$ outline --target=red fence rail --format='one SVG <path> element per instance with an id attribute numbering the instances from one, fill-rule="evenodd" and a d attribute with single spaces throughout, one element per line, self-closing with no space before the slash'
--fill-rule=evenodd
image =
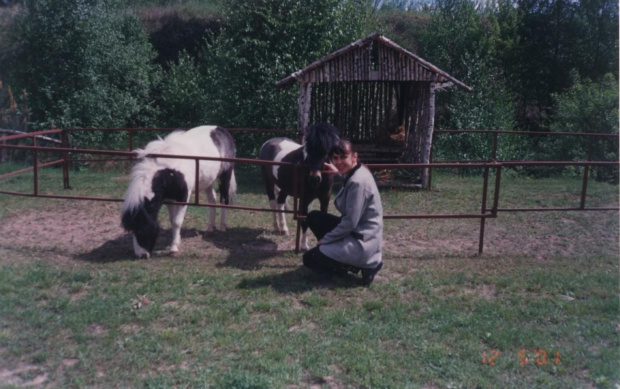
<path id="1" fill-rule="evenodd" d="M 497 218 L 499 212 L 580 211 L 619 211 L 620 206 L 600 207 L 586 207 L 588 169 L 592 166 L 620 166 L 618 161 L 608 162 L 602 161 L 494 161 L 487 162 L 434 162 L 426 164 L 368 164 L 368 169 L 412 169 L 463 168 L 483 170 L 483 180 L 480 213 L 434 214 L 400 214 L 384 215 L 384 219 L 480 219 L 479 254 L 483 253 L 486 218 Z M 124 199 L 86 196 L 73 196 L 42 194 L 38 191 L 39 169 L 44 167 L 63 164 L 63 188 L 69 189 L 69 165 L 78 159 L 70 159 L 69 154 L 108 155 L 119 157 L 114 159 L 118 161 L 134 159 L 136 154 L 130 151 L 68 148 L 68 132 L 73 131 L 101 130 L 106 131 L 129 131 L 129 147 L 133 148 L 132 133 L 139 131 L 163 131 L 172 129 L 133 128 L 129 129 L 114 128 L 102 129 L 57 129 L 0 137 L 0 147 L 4 148 L 31 151 L 33 155 L 33 166 L 0 175 L 1 179 L 33 170 L 33 193 L 27 193 L 0 189 L 0 193 L 10 195 L 59 199 L 122 202 Z M 501 208 L 499 202 L 502 168 L 516 166 L 584 166 L 584 176 L 579 207 Z M 193 159 L 197 166 L 200 160 L 212 160 L 261 165 L 293 165 L 285 162 L 274 162 L 243 158 L 215 158 L 195 156 L 184 156 L 164 154 L 151 154 L 147 157 Z M 175 202 L 176 204 L 266 212 L 277 212 L 266 208 L 216 204 L 205 204 L 200 202 L 198 177 L 195 177 L 196 196 L 193 202 Z M 62 147 L 45 147 L 37 145 L 37 135 L 60 134 Z M 297 221 L 296 252 L 299 252 L 300 236 L 300 223 L 304 218 L 299 212 L 299 194 L 295 192 L 293 210 L 284 212 L 293 214 L 293 218 Z M 37 157 L 41 152 L 61 153 L 62 158 L 40 164 Z M 281 132 L 298 135 L 298 132 L 283 130 L 253 129 L 234 128 L 230 132 L 251 131 L 273 133 Z M 492 193 L 492 205 L 488 207 L 489 175 L 491 170 L 495 170 L 495 180 Z M 506 133 L 517 134 L 525 134 L 522 132 L 510 131 L 494 131 L 494 147 L 493 156 L 496 157 L 497 135 Z M 24 139 L 32 139 L 32 145 L 13 145 L 5 141 Z M 576 134 L 580 136 L 594 137 L 598 136 L 618 138 L 618 135 L 598 134 Z M 444 133 L 463 132 L 454 130 L 444 130 L 436 132 Z M 486 132 L 482 130 L 472 130 L 467 132 Z M 560 135 L 575 135 L 567 132 Z M 296 171 L 295 180 L 299 179 Z"/>

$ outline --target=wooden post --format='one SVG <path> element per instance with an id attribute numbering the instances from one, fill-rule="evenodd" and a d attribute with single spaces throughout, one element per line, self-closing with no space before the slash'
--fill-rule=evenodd
<path id="1" fill-rule="evenodd" d="M 39 192 L 39 168 L 37 144 L 37 140 L 36 136 L 32 136 L 33 144 L 33 180 L 34 178 L 33 187 L 33 192 L 34 196 L 38 196 Z"/>
<path id="2" fill-rule="evenodd" d="M 306 127 L 308 126 L 309 120 L 309 116 L 311 105 L 312 87 L 312 83 L 300 83 L 299 105 L 298 118 L 298 131 L 301 132 L 305 131 Z"/>
<path id="3" fill-rule="evenodd" d="M 484 240 L 485 227 L 486 217 L 486 209 L 488 185 L 489 168 L 485 166 L 483 174 L 483 188 L 482 199 L 481 214 L 482 216 L 480 220 L 479 248 L 478 253 L 481 256 L 483 252 Z"/>
<path id="4" fill-rule="evenodd" d="M 71 189 L 69 179 L 69 156 L 66 150 L 63 154 L 63 185 L 64 189 Z M 68 135 L 66 130 L 61 131 L 61 142 L 62 142 L 61 146 L 65 149 L 69 147 L 68 139 Z"/>
<path id="5" fill-rule="evenodd" d="M 435 102 L 435 86 L 434 82 L 429 84 L 428 102 L 427 123 L 424 124 L 424 133 L 422 141 L 421 154 L 422 163 L 429 163 L 430 153 L 432 143 L 434 128 Z M 422 187 L 427 188 L 429 172 L 429 168 L 424 168 L 422 176 Z"/>
<path id="6" fill-rule="evenodd" d="M 0 159 L 0 163 L 5 163 L 7 159 L 7 152 L 5 147 L 2 147 L 1 155 Z M 6 140 L 3 140 L 2 143 L 3 146 L 5 146 L 7 145 Z"/>

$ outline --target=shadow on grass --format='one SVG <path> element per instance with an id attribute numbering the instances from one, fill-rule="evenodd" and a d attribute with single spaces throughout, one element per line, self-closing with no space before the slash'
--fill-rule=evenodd
<path id="1" fill-rule="evenodd" d="M 332 274 L 316 272 L 301 266 L 296 269 L 284 272 L 254 277 L 247 277 L 240 281 L 236 288 L 243 289 L 258 289 L 264 287 L 269 287 L 283 294 L 298 293 L 302 293 L 316 289 L 332 289 L 353 288 L 360 287 L 360 279 L 353 275 L 349 274 L 342 276 Z"/>
<path id="2" fill-rule="evenodd" d="M 261 262 L 277 257 L 286 257 L 291 255 L 290 250 L 278 250 L 277 242 L 259 236 L 265 232 L 261 229 L 241 227 L 228 229 L 226 232 L 214 231 L 207 234 L 202 238 L 222 250 L 227 250 L 228 254 L 225 261 L 216 266 L 221 267 L 232 267 L 244 270 L 256 270 L 267 267 L 271 267 L 282 271 L 273 274 L 254 276 L 251 272 L 236 286 L 241 289 L 252 289 L 266 287 L 270 287 L 282 293 L 301 293 L 315 289 L 328 289 L 358 287 L 360 283 L 360 278 L 352 275 L 339 276 L 317 272 L 304 268 L 301 263 L 301 256 L 291 265 L 289 260 L 285 263 L 265 265 Z M 291 270 L 283 270 L 287 268 Z"/>
<path id="3" fill-rule="evenodd" d="M 108 263 L 122 261 L 137 260 L 133 251 L 132 234 L 125 234 L 113 240 L 107 241 L 102 245 L 88 252 L 79 254 L 76 258 L 87 262 L 98 263 Z"/>
<path id="4" fill-rule="evenodd" d="M 242 228 L 231 228 L 224 232 L 220 231 L 213 231 L 206 234 L 194 228 L 188 229 L 181 229 L 181 240 L 202 236 L 202 240 L 221 250 L 229 252 L 224 263 L 217 265 L 221 267 L 233 267 L 246 270 L 254 270 L 261 267 L 261 262 L 277 256 L 283 255 L 286 251 L 277 250 L 278 246 L 274 241 L 259 237 L 263 233 L 262 229 Z M 134 255 L 132 234 L 128 233 L 115 239 L 107 241 L 100 246 L 88 252 L 77 255 L 77 259 L 95 263 L 108 263 L 120 261 L 137 260 Z M 152 258 L 165 257 L 170 257 L 166 246 L 171 243 L 172 235 L 170 228 L 161 231 L 154 249 Z"/>
<path id="5" fill-rule="evenodd" d="M 219 267 L 232 267 L 245 270 L 255 270 L 262 267 L 261 262 L 275 257 L 283 255 L 289 251 L 278 250 L 277 243 L 269 239 L 260 237 L 264 232 L 262 229 L 241 227 L 231 228 L 224 232 L 220 231 L 213 231 L 204 235 L 203 239 L 219 249 L 224 250 L 228 252 L 225 262 L 217 265 Z"/>
<path id="6" fill-rule="evenodd" d="M 128 261 L 139 260 L 134 256 L 133 243 L 133 235 L 129 232 L 115 239 L 107 241 L 102 245 L 88 252 L 77 255 L 77 259 L 89 262 L 98 263 L 108 263 L 122 261 Z M 171 257 L 167 252 L 167 245 L 169 245 L 172 239 L 172 234 L 171 229 L 167 229 L 161 231 L 156 243 L 154 250 L 153 258 L 162 257 Z M 181 229 L 181 240 L 203 234 L 198 229 Z M 165 251 L 165 254 L 160 253 Z"/>

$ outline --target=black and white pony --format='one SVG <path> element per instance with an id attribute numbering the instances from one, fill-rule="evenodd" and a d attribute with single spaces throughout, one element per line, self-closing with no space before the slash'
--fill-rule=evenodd
<path id="1" fill-rule="evenodd" d="M 320 209 L 326 213 L 329 204 L 334 177 L 330 174 L 322 174 L 321 170 L 331 148 L 339 140 L 337 128 L 328 124 L 318 124 L 308 127 L 303 138 L 303 146 L 287 138 L 273 138 L 264 143 L 259 152 L 259 159 L 278 162 L 288 162 L 301 165 L 301 174 L 297 179 L 297 192 L 300 199 L 300 210 L 302 215 L 307 215 L 309 205 L 314 199 L 318 198 L 320 202 Z M 283 211 L 285 207 L 287 196 L 295 194 L 294 181 L 294 166 L 278 165 L 262 165 L 262 172 L 267 194 L 270 202 L 271 209 Z M 284 213 L 280 212 L 273 212 L 273 225 L 275 232 L 289 234 Z M 307 251 L 308 247 L 306 234 L 307 228 L 304 222 L 302 230 L 301 251 Z"/>
<path id="2" fill-rule="evenodd" d="M 127 190 L 122 208 L 122 225 L 124 229 L 133 233 L 133 245 L 136 256 L 149 258 L 154 248 L 160 229 L 158 222 L 158 213 L 165 200 L 188 202 L 194 188 L 196 173 L 195 159 L 163 158 L 146 157 L 150 154 L 164 154 L 186 156 L 229 158 L 235 158 L 235 146 L 231 134 L 223 128 L 215 126 L 201 126 L 185 131 L 174 132 L 164 138 L 150 142 L 144 149 L 135 150 L 139 161 L 132 170 L 131 181 Z M 236 191 L 236 181 L 234 171 L 234 163 L 221 161 L 199 160 L 199 188 L 205 190 L 208 202 L 212 204 L 216 202 L 214 187 L 215 180 L 219 180 L 220 203 L 230 204 Z M 169 250 L 172 255 L 178 253 L 181 239 L 180 231 L 187 209 L 186 205 L 167 204 L 172 230 L 172 240 Z M 215 227 L 215 208 L 211 207 L 207 231 L 212 231 Z M 226 230 L 226 209 L 222 208 L 221 214 L 220 230 Z"/>

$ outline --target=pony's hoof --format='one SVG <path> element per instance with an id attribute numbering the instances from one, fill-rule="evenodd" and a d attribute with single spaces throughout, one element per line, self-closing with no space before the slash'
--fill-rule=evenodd
<path id="1" fill-rule="evenodd" d="M 145 253 L 136 257 L 138 258 L 136 259 L 147 259 L 147 261 L 150 257 L 150 254 L 149 253 Z"/>
<path id="2" fill-rule="evenodd" d="M 170 251 L 169 254 L 169 255 L 173 257 L 177 257 L 180 253 L 180 251 L 178 250 L 174 251 Z"/>

